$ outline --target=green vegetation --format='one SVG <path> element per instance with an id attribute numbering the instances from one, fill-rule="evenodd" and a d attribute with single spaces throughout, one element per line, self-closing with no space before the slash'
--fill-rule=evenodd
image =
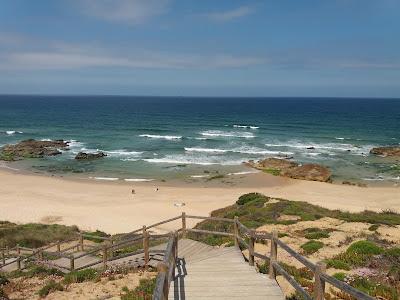
<path id="1" fill-rule="evenodd" d="M 75 226 L 67 226 L 54 224 L 50 225 L 31 223 L 20 225 L 5 221 L 0 221 L 0 245 L 6 245 L 9 247 L 13 247 L 19 244 L 20 246 L 36 248 L 43 246 L 55 241 L 70 238 L 78 232 L 78 228 Z"/>
<path id="2" fill-rule="evenodd" d="M 15 159 L 15 155 L 12 153 L 7 152 L 3 151 L 0 154 L 0 160 L 7 161 L 14 161 Z"/>
<path id="3" fill-rule="evenodd" d="M 239 198 L 236 202 L 236 204 L 241 206 L 251 202 L 256 203 L 252 201 L 257 201 L 257 203 L 262 203 L 263 204 L 269 200 L 266 196 L 260 193 L 249 193 L 241 196 Z"/>
<path id="4" fill-rule="evenodd" d="M 279 176 L 281 172 L 281 170 L 272 168 L 265 168 L 267 169 L 263 169 L 262 171 L 269 174 L 276 176 Z"/>
<path id="5" fill-rule="evenodd" d="M 0 286 L 4 285 L 10 282 L 9 281 L 3 274 L 2 274 L 0 274 Z"/>
<path id="6" fill-rule="evenodd" d="M 41 297 L 45 297 L 46 296 L 52 292 L 57 291 L 63 291 L 64 289 L 63 285 L 60 283 L 53 280 L 51 280 L 47 282 L 45 286 L 44 286 L 38 291 L 38 295 Z"/>
<path id="7" fill-rule="evenodd" d="M 324 245 L 322 242 L 313 240 L 311 240 L 301 245 L 301 247 L 306 255 L 307 254 L 312 254 L 316 252 L 324 246 Z"/>
<path id="8" fill-rule="evenodd" d="M 151 299 L 155 286 L 156 281 L 156 277 L 151 279 L 141 279 L 139 283 L 139 286 L 132 290 L 129 290 L 127 287 L 123 287 L 122 290 L 123 294 L 121 294 L 121 300 L 136 300 Z"/>
<path id="9" fill-rule="evenodd" d="M 41 277 L 43 277 L 51 275 L 60 276 L 64 276 L 64 273 L 54 268 L 47 268 L 43 266 L 31 264 L 27 266 L 27 267 L 23 272 L 21 271 L 14 271 L 10 273 L 8 273 L 8 277 L 11 278 L 16 278 L 20 277 L 31 278 L 36 276 Z"/>
<path id="10" fill-rule="evenodd" d="M 341 281 L 344 281 L 345 280 L 347 275 L 345 274 L 347 273 L 339 272 L 334 274 L 331 276 Z"/>
<path id="11" fill-rule="evenodd" d="M 384 284 L 376 282 L 374 280 L 359 276 L 346 276 L 346 281 L 352 286 L 374 297 L 386 299 L 394 299 L 392 300 L 398 299 L 398 291 L 393 287 L 388 286 Z"/>
<path id="12" fill-rule="evenodd" d="M 388 249 L 384 251 L 384 255 L 389 258 L 391 258 L 398 259 L 400 264 L 400 247 L 394 247 L 389 249 Z"/>
<path id="13" fill-rule="evenodd" d="M 350 245 L 348 249 L 347 248 L 346 253 L 350 254 L 367 255 L 377 255 L 382 253 L 383 249 L 378 246 L 374 243 L 370 241 L 363 240 L 354 243 Z"/>
<path id="14" fill-rule="evenodd" d="M 327 238 L 329 237 L 329 233 L 327 230 L 323 230 L 318 228 L 308 228 L 303 231 L 304 233 L 304 237 L 311 240 L 319 239 L 323 238 Z"/>
<path id="15" fill-rule="evenodd" d="M 75 283 L 79 283 L 87 281 L 93 281 L 98 278 L 99 274 L 97 270 L 93 269 L 85 269 L 85 270 L 70 272 L 72 273 L 65 274 L 64 279 L 64 283 L 67 284 Z"/>
<path id="16" fill-rule="evenodd" d="M 8 296 L 0 286 L 0 299 L 5 299 L 3 300 L 9 299 Z"/>
<path id="17" fill-rule="evenodd" d="M 228 218 L 232 219 L 237 215 L 241 223 L 250 228 L 257 228 L 266 224 L 293 224 L 300 221 L 310 221 L 317 220 L 324 217 L 336 218 L 348 222 L 364 222 L 374 224 L 400 225 L 400 215 L 391 211 L 384 211 L 380 213 L 368 211 L 357 213 L 344 212 L 337 210 L 331 210 L 304 202 L 296 201 L 290 201 L 282 199 L 274 199 L 279 201 L 269 202 L 270 198 L 258 193 L 250 193 L 241 196 L 235 204 L 212 212 L 210 216 L 217 217 Z M 198 229 L 226 232 L 233 232 L 233 227 L 230 223 L 204 220 L 195 226 Z M 226 237 L 190 233 L 188 237 L 213 245 L 220 245 L 231 241 Z M 282 215 L 287 215 L 298 216 L 300 220 L 295 220 L 283 221 L 278 218 Z M 315 233 L 308 235 L 309 238 L 324 237 L 330 232 L 322 231 L 324 233 Z"/>
<path id="18" fill-rule="evenodd" d="M 328 259 L 327 261 L 326 259 L 327 268 L 332 268 L 344 270 L 350 270 L 350 266 L 347 262 L 337 259 Z"/>
<path id="19" fill-rule="evenodd" d="M 377 224 L 375 224 L 371 225 L 368 229 L 370 231 L 376 231 L 379 227 L 381 225 Z"/>
<path id="20" fill-rule="evenodd" d="M 93 236 L 91 237 L 85 237 L 86 240 L 89 240 L 94 242 L 99 243 L 103 242 L 103 239 L 99 239 L 95 237 L 107 238 L 105 237 L 110 237 L 110 235 L 102 231 L 97 230 L 93 232 L 86 232 L 84 233 Z"/>
<path id="21" fill-rule="evenodd" d="M 377 255 L 383 253 L 383 249 L 374 243 L 370 241 L 362 240 L 363 241 L 358 241 L 350 245 L 347 250 L 343 253 L 337 255 L 330 261 L 335 261 L 337 267 L 339 264 L 357 267 L 358 266 L 363 266 L 369 261 L 372 256 Z"/>

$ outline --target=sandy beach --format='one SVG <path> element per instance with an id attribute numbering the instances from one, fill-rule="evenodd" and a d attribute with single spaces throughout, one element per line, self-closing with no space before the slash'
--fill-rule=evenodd
<path id="1" fill-rule="evenodd" d="M 351 186 L 288 179 L 261 173 L 238 176 L 233 180 L 221 182 L 205 182 L 200 180 L 189 182 L 157 182 L 139 183 L 111 182 L 88 180 L 81 180 L 26 174 L 5 170 L 0 170 L 0 220 L 22 223 L 32 222 L 53 223 L 76 225 L 85 230 L 93 230 L 98 229 L 111 233 L 125 232 L 175 216 L 184 211 L 188 214 L 207 215 L 213 210 L 233 204 L 241 194 L 252 192 L 261 192 L 268 196 L 307 202 L 332 209 L 338 209 L 355 212 L 365 210 L 380 211 L 386 209 L 400 211 L 400 189 L 396 187 L 370 187 L 366 188 Z M 162 231 L 171 229 L 172 224 L 158 229 Z M 191 220 L 188 225 L 194 225 L 195 221 Z M 132 188 L 136 190 L 132 195 Z M 184 207 L 179 205 L 185 203 Z"/>

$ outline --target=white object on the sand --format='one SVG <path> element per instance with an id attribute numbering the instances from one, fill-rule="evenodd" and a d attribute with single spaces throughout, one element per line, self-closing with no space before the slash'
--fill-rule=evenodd
<path id="1" fill-rule="evenodd" d="M 153 181 L 156 179 L 150 179 L 134 178 L 126 178 L 128 179 L 124 179 L 124 181 L 131 182 L 146 182 Z"/>
<path id="2" fill-rule="evenodd" d="M 181 203 L 174 203 L 174 206 L 179 207 L 185 206 L 185 203 L 183 202 Z"/>

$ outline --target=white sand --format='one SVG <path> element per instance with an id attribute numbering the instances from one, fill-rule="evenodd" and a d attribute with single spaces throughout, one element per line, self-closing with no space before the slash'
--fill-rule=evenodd
<path id="1" fill-rule="evenodd" d="M 173 183 L 150 182 L 146 183 L 106 182 L 83 180 L 78 181 L 69 179 L 23 174 L 11 171 L 0 170 L 0 220 L 25 223 L 30 222 L 57 223 L 71 225 L 77 225 L 83 229 L 91 230 L 98 229 L 113 233 L 130 231 L 145 225 L 153 224 L 161 220 L 179 215 L 183 210 L 188 214 L 202 215 L 207 216 L 213 210 L 233 204 L 240 195 L 249 192 L 260 192 L 273 197 L 279 197 L 291 200 L 300 200 L 330 208 L 353 211 L 392 209 L 400 212 L 400 188 L 394 187 L 380 187 L 368 188 L 286 179 L 260 173 L 247 175 L 236 184 L 227 184 L 215 182 L 207 184 L 191 184 L 183 182 Z M 170 230 L 172 225 L 162 226 L 157 230 Z M 187 225 L 193 225 L 197 220 L 190 220 Z M 183 202 L 185 206 L 177 206 L 173 204 Z M 136 193 L 130 194 L 133 187 Z M 155 191 L 155 186 L 159 187 L 159 191 Z"/>

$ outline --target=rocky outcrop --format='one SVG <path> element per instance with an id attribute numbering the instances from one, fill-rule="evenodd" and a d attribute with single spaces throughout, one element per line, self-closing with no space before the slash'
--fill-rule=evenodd
<path id="1" fill-rule="evenodd" d="M 46 141 L 40 141 L 32 139 L 28 139 L 30 140 L 25 140 L 13 145 L 7 145 L 0 149 L 0 160 L 7 160 L 11 161 L 26 158 L 41 158 L 45 156 L 53 156 L 58 155 L 62 153 L 60 149 L 68 149 L 68 142 L 62 140 Z"/>
<path id="2" fill-rule="evenodd" d="M 380 147 L 372 148 L 370 151 L 371 154 L 383 156 L 385 157 L 390 156 L 396 156 L 400 157 L 400 146 L 387 146 L 385 147 Z"/>
<path id="3" fill-rule="evenodd" d="M 331 174 L 330 170 L 326 167 L 321 165 L 315 164 L 304 164 L 302 165 L 292 161 L 286 159 L 270 158 L 265 159 L 257 162 L 251 161 L 247 162 L 246 164 L 252 167 L 274 175 L 277 175 L 297 179 L 326 182 L 330 181 Z"/>
<path id="4" fill-rule="evenodd" d="M 88 160 L 101 158 L 107 156 L 106 154 L 102 152 L 92 153 L 79 152 L 75 157 L 76 160 Z"/>

